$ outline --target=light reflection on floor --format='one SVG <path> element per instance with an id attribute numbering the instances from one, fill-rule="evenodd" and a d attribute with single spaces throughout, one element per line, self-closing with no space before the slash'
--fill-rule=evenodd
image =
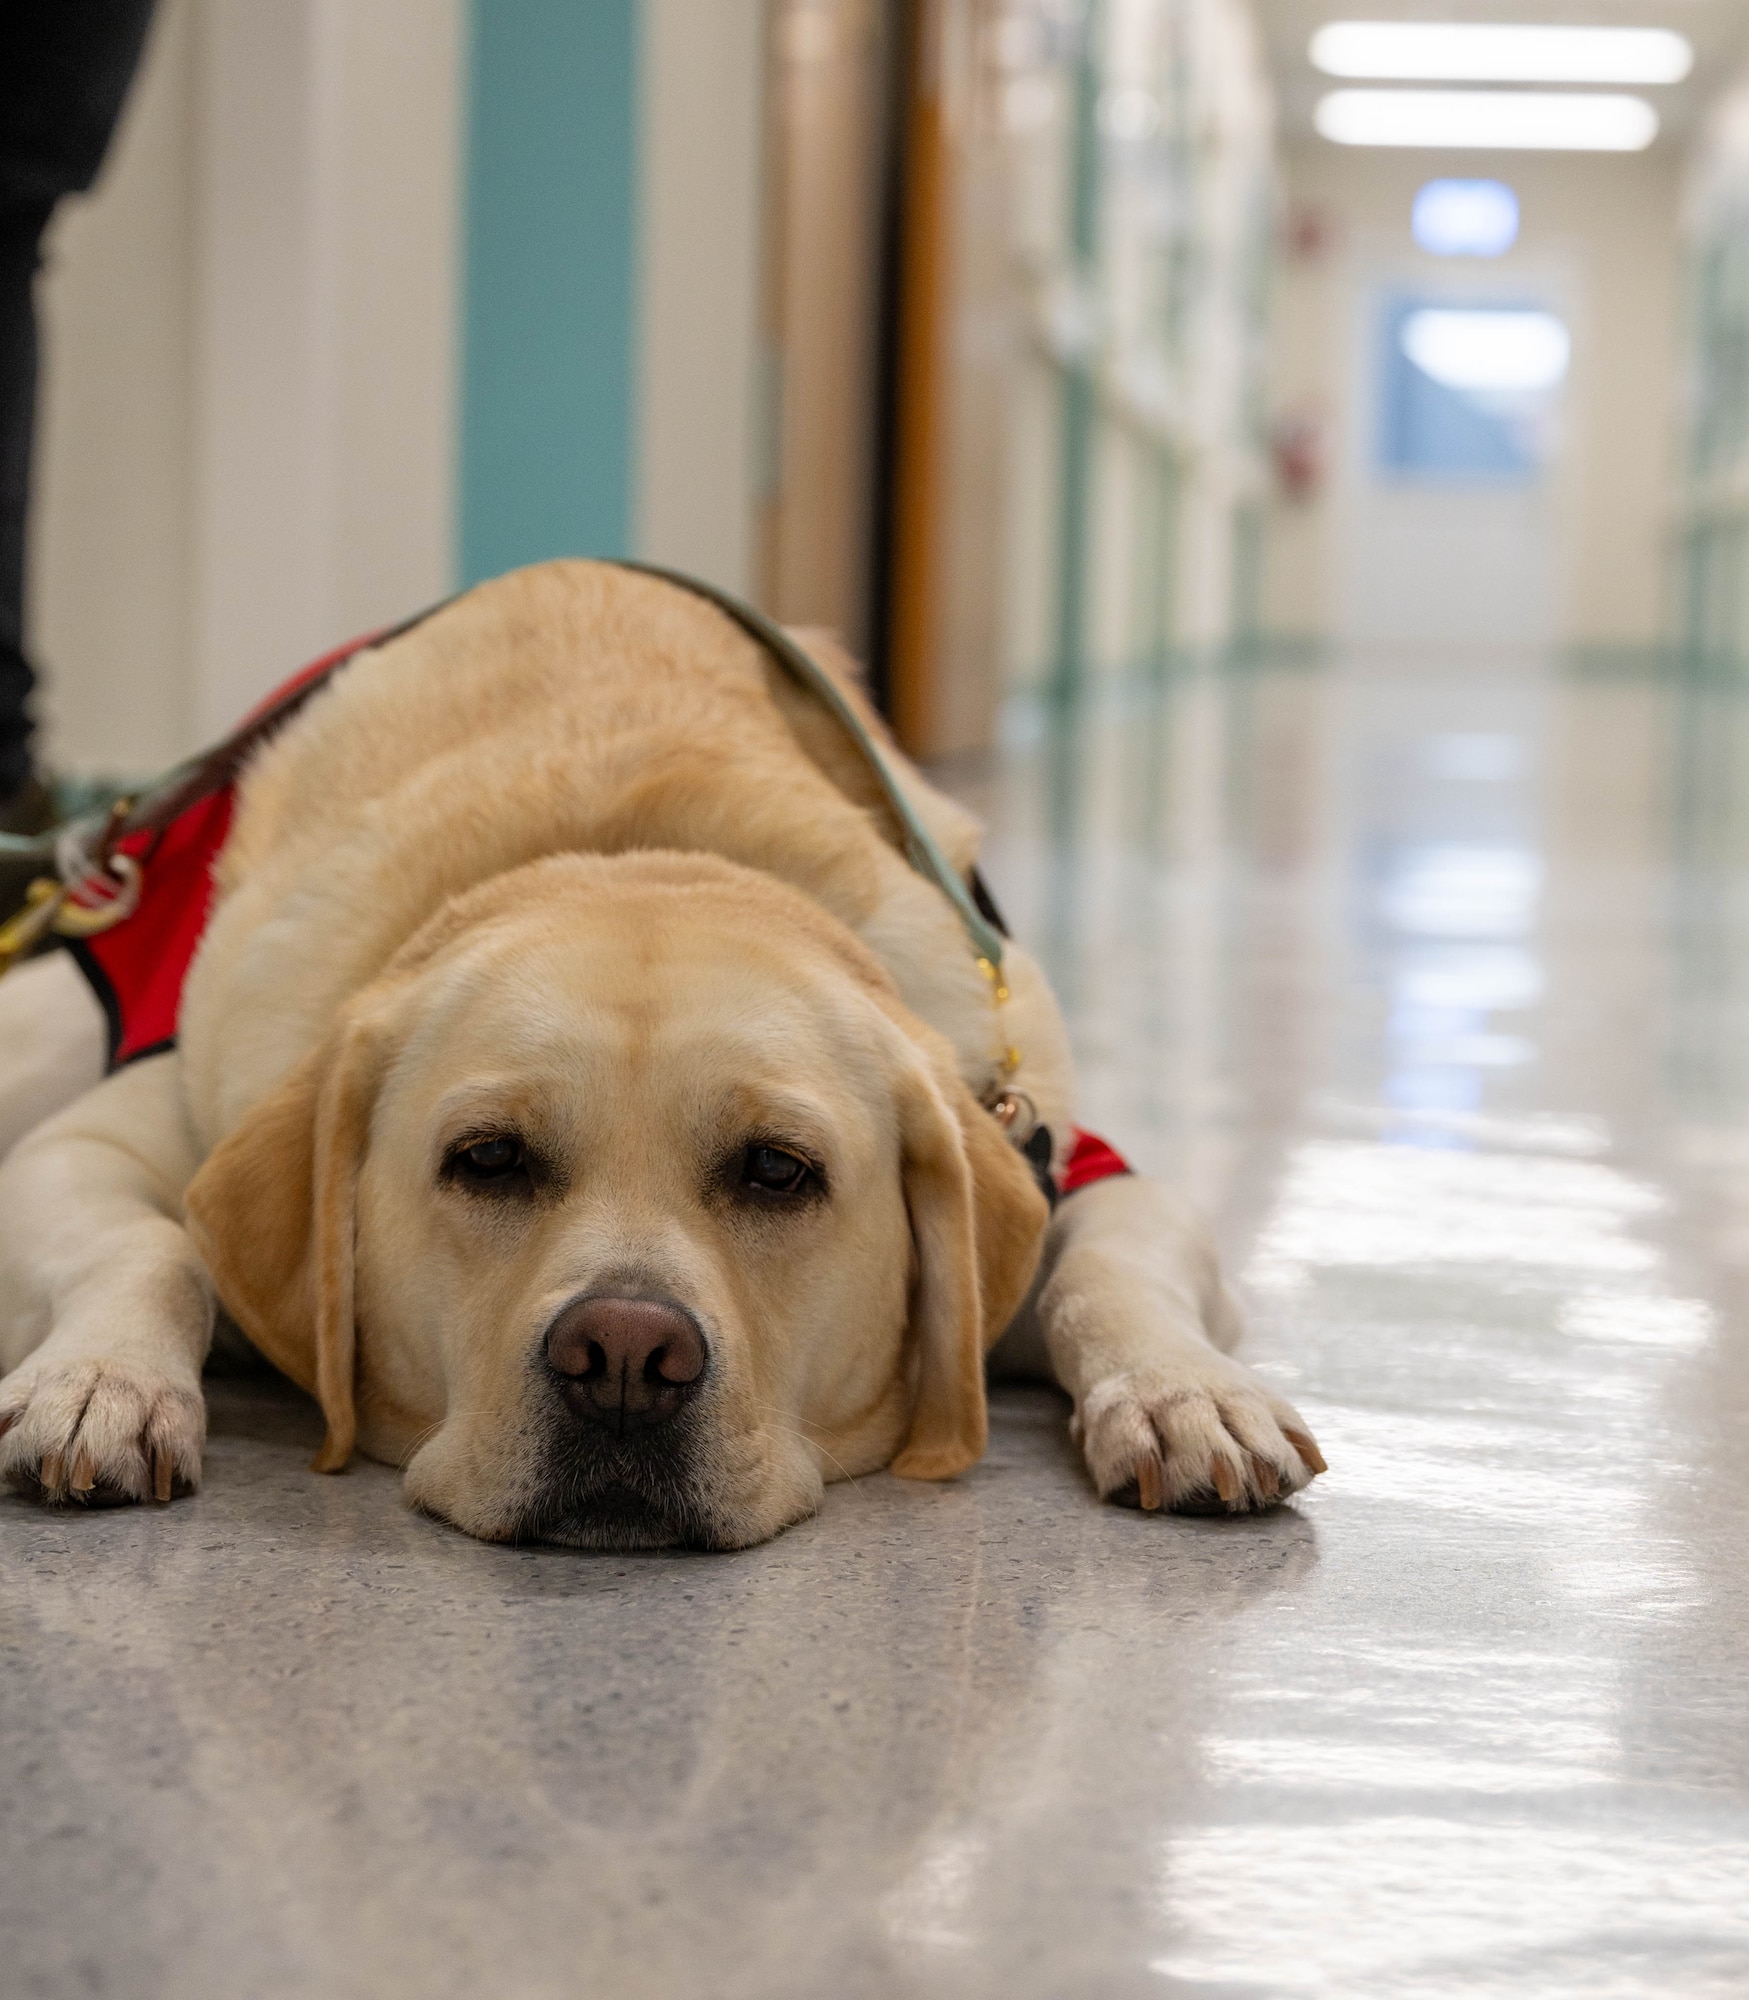
<path id="1" fill-rule="evenodd" d="M 1212 1994 L 1721 1995 L 1749 1992 L 1749 1517 L 1739 1470 L 1749 1435 L 1743 1272 L 1749 1267 L 1749 851 L 1749 697 L 1630 683 L 1373 670 L 1207 679 L 1054 731 L 1020 716 L 1002 766 L 967 782 L 996 827 L 987 873 L 1070 997 L 1088 1114 L 1150 1167 L 1190 1181 L 1249 1289 L 1255 1358 L 1315 1419 L 1333 1468 L 1307 1504 L 1318 1560 L 1280 1602 L 1232 1620 L 1217 1643 L 1193 1782 L 1162 1808 L 1155 1856 L 1161 1990 Z"/>

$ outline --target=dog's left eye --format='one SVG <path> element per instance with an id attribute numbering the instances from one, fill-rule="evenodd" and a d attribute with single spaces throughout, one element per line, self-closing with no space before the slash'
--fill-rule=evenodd
<path id="1" fill-rule="evenodd" d="M 813 1168 L 806 1160 L 774 1146 L 756 1144 L 747 1147 L 743 1156 L 741 1176 L 742 1185 L 777 1194 L 797 1194 L 805 1191 L 816 1178 Z"/>

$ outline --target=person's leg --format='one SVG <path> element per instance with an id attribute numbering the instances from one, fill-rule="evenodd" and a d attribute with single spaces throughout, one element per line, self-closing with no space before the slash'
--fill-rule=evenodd
<path id="1" fill-rule="evenodd" d="M 32 831 L 48 801 L 31 797 L 31 696 L 34 681 L 24 650 L 24 579 L 37 372 L 34 284 L 44 231 L 59 196 L 89 187 L 103 160 L 142 49 L 153 0 L 49 0 L 49 5 L 0 2 L 0 831 Z"/>
<path id="2" fill-rule="evenodd" d="M 28 706 L 35 682 L 24 652 L 24 565 L 37 373 L 37 345 L 33 293 L 41 235 L 52 209 L 49 203 L 0 208 L 0 829 L 24 832 L 29 826 L 5 826 L 8 809 L 19 803 L 31 777 L 31 721 Z"/>

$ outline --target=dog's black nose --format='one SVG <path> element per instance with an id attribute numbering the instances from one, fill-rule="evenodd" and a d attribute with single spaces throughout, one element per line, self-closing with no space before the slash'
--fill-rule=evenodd
<path id="1" fill-rule="evenodd" d="M 620 1430 L 664 1422 L 676 1415 L 702 1379 L 708 1358 L 704 1336 L 690 1312 L 663 1300 L 599 1296 L 576 1299 L 561 1310 L 547 1331 L 546 1354 L 566 1403 L 576 1416 Z"/>

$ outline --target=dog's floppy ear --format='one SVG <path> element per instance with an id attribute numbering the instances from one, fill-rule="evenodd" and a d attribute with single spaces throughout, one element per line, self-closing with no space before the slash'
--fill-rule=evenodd
<path id="1" fill-rule="evenodd" d="M 313 1469 L 339 1472 L 348 1462 L 355 1440 L 354 1226 L 358 1174 L 384 1060 L 385 1039 L 371 1019 L 353 1016 L 258 1104 L 207 1159 L 188 1188 L 184 1201 L 188 1227 L 225 1307 L 268 1359 L 319 1400 L 328 1432 Z"/>
<path id="2" fill-rule="evenodd" d="M 945 1479 L 964 1471 L 981 1457 L 987 1441 L 984 1357 L 1024 1297 L 1036 1267 L 1049 1210 L 1028 1166 L 955 1073 L 932 1076 L 920 1067 L 909 1074 L 901 1094 L 905 1196 L 918 1257 L 912 1313 L 918 1352 L 917 1397 L 908 1436 L 890 1469 L 903 1477 Z"/>

